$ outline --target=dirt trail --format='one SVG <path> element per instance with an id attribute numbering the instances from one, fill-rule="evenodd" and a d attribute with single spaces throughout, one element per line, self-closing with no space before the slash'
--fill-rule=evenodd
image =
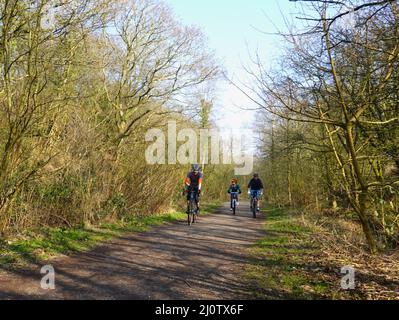
<path id="1" fill-rule="evenodd" d="M 248 298 L 249 289 L 242 276 L 248 253 L 247 249 L 265 233 L 262 228 L 263 218 L 252 219 L 247 204 L 243 202 L 237 215 L 232 217 L 226 205 L 213 215 L 201 217 L 199 223 L 189 227 L 183 221 L 154 228 L 148 232 L 123 236 L 96 248 L 89 252 L 50 261 L 56 271 L 55 290 L 46 291 L 40 288 L 40 266 L 35 267 L 34 270 L 18 273 L 0 273 L 0 299 L 136 299 L 140 300 L 155 299 L 231 299 Z"/>

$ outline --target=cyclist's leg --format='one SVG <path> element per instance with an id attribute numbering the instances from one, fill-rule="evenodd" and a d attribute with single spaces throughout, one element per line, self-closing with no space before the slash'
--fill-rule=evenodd
<path id="1" fill-rule="evenodd" d="M 199 214 L 200 208 L 200 197 L 199 190 L 196 190 L 196 200 L 197 210 L 197 214 Z"/>
<path id="2" fill-rule="evenodd" d="M 251 191 L 250 201 L 251 205 L 251 210 L 253 209 L 253 205 L 254 199 L 256 196 L 256 191 L 252 190 Z"/>
<path id="3" fill-rule="evenodd" d="M 190 212 L 190 202 L 191 190 L 189 187 L 187 190 L 187 209 L 186 213 L 189 214 Z"/>

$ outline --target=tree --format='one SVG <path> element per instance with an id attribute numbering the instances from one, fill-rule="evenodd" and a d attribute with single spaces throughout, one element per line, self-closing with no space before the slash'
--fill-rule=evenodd
<path id="1" fill-rule="evenodd" d="M 388 181 L 382 182 L 381 171 L 372 169 L 386 167 L 398 156 L 391 157 L 372 141 L 379 136 L 386 143 L 383 137 L 388 133 L 397 132 L 398 110 L 392 95 L 396 96 L 397 80 L 396 73 L 398 65 L 399 51 L 398 36 L 398 9 L 396 1 L 384 1 L 372 3 L 363 3 L 351 8 L 357 25 L 351 29 L 340 23 L 340 19 L 348 13 L 341 8 L 352 5 L 333 1 L 305 1 L 311 4 L 311 10 L 317 17 L 304 16 L 303 19 L 310 23 L 304 32 L 295 32 L 285 35 L 285 39 L 291 43 L 292 48 L 283 59 L 280 69 L 273 73 L 263 69 L 260 59 L 257 64 L 257 72 L 251 72 L 258 85 L 248 95 L 257 103 L 262 110 L 289 121 L 312 124 L 317 127 L 322 127 L 331 152 L 341 173 L 340 184 L 353 210 L 357 213 L 371 252 L 377 252 L 376 231 L 378 224 L 371 208 L 372 194 L 375 189 L 394 188 L 398 183 L 397 178 L 390 177 Z M 388 147 L 392 154 L 393 149 Z"/>

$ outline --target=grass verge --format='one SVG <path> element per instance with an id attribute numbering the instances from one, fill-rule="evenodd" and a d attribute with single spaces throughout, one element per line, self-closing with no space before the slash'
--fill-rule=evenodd
<path id="1" fill-rule="evenodd" d="M 285 209 L 269 208 L 263 211 L 266 215 L 265 229 L 267 235 L 255 244 L 251 250 L 250 257 L 250 263 L 246 270 L 246 275 L 251 285 L 253 299 L 293 300 L 326 299 L 360 299 L 364 296 L 356 291 L 345 291 L 341 289 L 341 280 L 343 276 L 340 272 L 342 266 L 330 262 L 323 255 L 319 244 L 315 237 L 318 229 L 310 227 L 302 222 L 301 216 L 288 213 Z"/>
<path id="2" fill-rule="evenodd" d="M 173 213 L 155 215 L 143 217 L 131 217 L 124 220 L 113 223 L 103 223 L 94 228 L 44 228 L 26 233 L 15 238 L 6 240 L 0 240 L 0 268 L 4 270 L 13 270 L 22 268 L 30 263 L 48 260 L 61 255 L 68 255 L 79 252 L 84 252 L 89 250 L 101 243 L 126 233 L 137 232 L 144 232 L 152 227 L 187 219 L 186 214 L 181 212 L 171 212 Z M 209 214 L 219 207 L 220 203 L 210 203 L 203 205 L 201 214 Z"/>

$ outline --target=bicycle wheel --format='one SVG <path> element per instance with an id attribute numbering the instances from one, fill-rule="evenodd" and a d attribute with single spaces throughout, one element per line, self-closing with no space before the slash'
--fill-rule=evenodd
<path id="1" fill-rule="evenodd" d="M 196 216 L 198 211 L 198 207 L 195 199 L 192 199 L 191 202 L 191 224 L 194 224 L 196 221 Z"/>
<path id="2" fill-rule="evenodd" d="M 252 206 L 253 218 L 256 218 L 257 206 L 257 200 L 255 197 L 253 200 Z"/>
<path id="3" fill-rule="evenodd" d="M 237 200 L 233 199 L 233 209 L 232 207 L 233 211 L 233 215 L 236 215 L 236 201 Z"/>
<path id="4" fill-rule="evenodd" d="M 190 200 L 188 215 L 188 225 L 191 226 L 192 222 L 192 214 L 193 212 L 192 201 Z"/>

